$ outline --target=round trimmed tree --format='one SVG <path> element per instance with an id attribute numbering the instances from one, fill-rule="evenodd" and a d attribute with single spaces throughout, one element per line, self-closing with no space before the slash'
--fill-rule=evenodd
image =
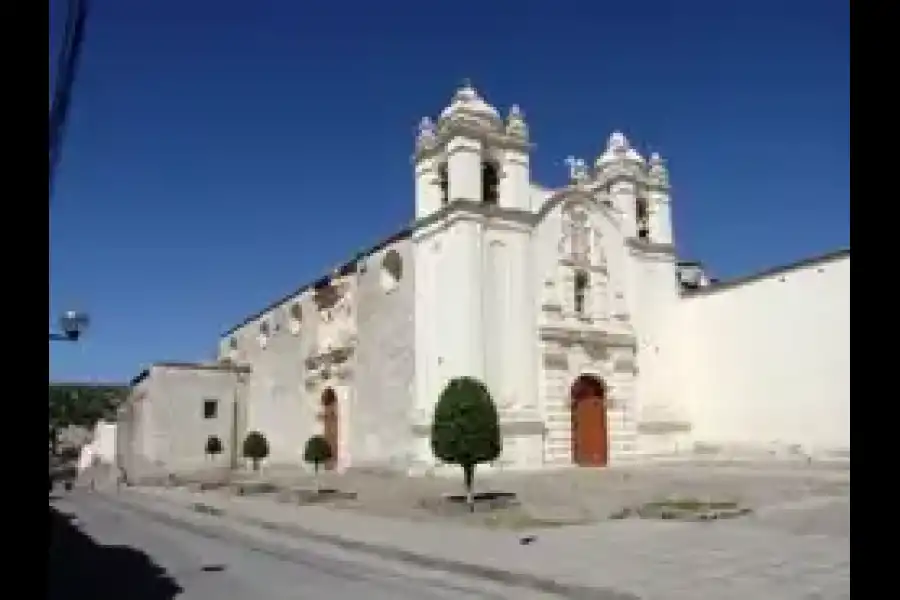
<path id="1" fill-rule="evenodd" d="M 450 381 L 439 397 L 434 413 L 431 436 L 431 446 L 434 456 L 443 462 L 460 466 L 463 471 L 467 503 L 474 512 L 473 488 L 475 469 L 478 464 L 493 462 L 500 456 L 502 445 L 498 412 L 485 384 L 472 377 L 460 377 Z"/>
<path id="2" fill-rule="evenodd" d="M 331 445 L 325 437 L 317 434 L 312 436 L 307 440 L 304 451 L 303 460 L 307 463 L 313 465 L 316 478 L 316 489 L 319 490 L 318 477 L 321 466 L 329 461 L 333 459 L 333 451 Z"/>
<path id="3" fill-rule="evenodd" d="M 257 431 L 251 431 L 246 437 L 243 443 L 243 456 L 251 460 L 254 471 L 258 471 L 260 462 L 269 456 L 269 445 L 264 435 Z"/>
<path id="4" fill-rule="evenodd" d="M 214 435 L 210 435 L 207 440 L 205 447 L 205 453 L 212 458 L 222 453 L 224 449 L 220 438 Z"/>

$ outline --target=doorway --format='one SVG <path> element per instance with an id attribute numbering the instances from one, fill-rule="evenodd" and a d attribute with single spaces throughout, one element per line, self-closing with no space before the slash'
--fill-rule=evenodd
<path id="1" fill-rule="evenodd" d="M 326 470 L 333 470 L 337 464 L 338 460 L 339 427 L 338 420 L 338 399 L 336 393 L 332 388 L 328 387 L 323 392 L 321 397 L 322 411 L 323 435 L 330 445 L 332 452 L 332 459 L 325 463 Z"/>
<path id="2" fill-rule="evenodd" d="M 593 467 L 602 467 L 608 465 L 608 441 L 605 385 L 600 378 L 590 375 L 580 375 L 571 386 L 571 426 L 572 462 L 578 466 Z"/>

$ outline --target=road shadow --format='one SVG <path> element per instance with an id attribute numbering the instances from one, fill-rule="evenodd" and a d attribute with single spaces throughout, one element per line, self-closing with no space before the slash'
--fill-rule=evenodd
<path id="1" fill-rule="evenodd" d="M 71 515 L 49 506 L 49 541 L 47 587 L 47 600 L 91 599 L 96 600 L 173 600 L 184 589 L 143 552 L 129 547 L 100 545 L 78 528 Z"/>

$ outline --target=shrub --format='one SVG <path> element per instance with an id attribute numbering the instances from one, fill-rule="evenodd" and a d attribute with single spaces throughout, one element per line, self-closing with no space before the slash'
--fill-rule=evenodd
<path id="1" fill-rule="evenodd" d="M 303 459 L 307 463 L 313 465 L 316 476 L 316 487 L 318 492 L 318 476 L 321 466 L 333 459 L 333 451 L 330 443 L 323 435 L 313 435 L 307 441 L 304 451 Z"/>
<path id="2" fill-rule="evenodd" d="M 317 474 L 321 466 L 329 461 L 333 459 L 333 451 L 329 442 L 323 435 L 313 435 L 308 440 L 305 447 L 303 458 L 305 462 L 314 466 Z"/>
<path id="3" fill-rule="evenodd" d="M 214 435 L 210 435 L 207 440 L 205 447 L 205 453 L 212 457 L 216 456 L 222 453 L 224 449 L 220 438 Z"/>
<path id="4" fill-rule="evenodd" d="M 252 431 L 246 437 L 243 444 L 243 456 L 251 460 L 254 471 L 258 471 L 260 462 L 269 456 L 269 445 L 264 435 L 257 431 Z"/>
<path id="5" fill-rule="evenodd" d="M 435 408 L 432 427 L 431 446 L 434 456 L 443 462 L 462 466 L 467 499 L 471 511 L 475 511 L 472 491 L 476 465 L 497 460 L 502 449 L 498 412 L 486 386 L 481 382 L 471 377 L 462 377 L 451 380 L 441 394 Z"/>

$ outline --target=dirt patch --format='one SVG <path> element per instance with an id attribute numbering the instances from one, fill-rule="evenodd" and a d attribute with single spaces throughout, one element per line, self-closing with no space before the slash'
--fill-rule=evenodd
<path id="1" fill-rule="evenodd" d="M 715 520 L 745 516 L 749 510 L 760 511 L 770 506 L 799 501 L 812 497 L 849 497 L 849 473 L 820 473 L 807 470 L 773 474 L 764 470 L 686 466 L 655 466 L 596 469 L 561 469 L 552 471 L 519 473 L 485 473 L 476 478 L 476 490 L 497 490 L 514 495 L 519 506 L 505 506 L 495 498 L 470 516 L 462 503 L 462 476 L 423 476 L 415 477 L 397 472 L 350 470 L 345 473 L 325 472 L 316 477 L 297 468 L 271 469 L 262 474 L 234 473 L 230 479 L 230 484 L 250 484 L 249 495 L 298 505 L 318 504 L 335 509 L 352 510 L 371 515 L 417 521 L 449 520 L 462 525 L 514 529 L 553 527 L 602 521 L 611 518 L 642 518 L 641 511 L 649 518 L 696 520 Z M 309 494 L 318 486 L 343 492 L 322 497 Z M 234 493 L 229 487 L 211 493 Z M 355 498 L 344 492 L 352 489 Z"/>
<path id="2" fill-rule="evenodd" d="M 288 504 L 301 505 L 323 504 L 328 503 L 356 501 L 357 497 L 356 492 L 339 490 L 334 488 L 308 489 L 294 489 L 282 490 L 277 493 L 276 498 L 279 502 Z"/>
<path id="3" fill-rule="evenodd" d="M 232 492 L 238 496 L 247 496 L 271 494 L 279 492 L 280 490 L 279 486 L 266 482 L 246 482 L 244 483 L 231 484 L 229 487 Z"/>
<path id="4" fill-rule="evenodd" d="M 687 498 L 650 501 L 635 507 L 627 507 L 614 512 L 609 515 L 609 519 L 621 519 L 634 518 L 683 521 L 712 521 L 737 518 L 751 514 L 753 509 L 742 506 L 736 501 L 724 500 L 718 501 Z"/>

